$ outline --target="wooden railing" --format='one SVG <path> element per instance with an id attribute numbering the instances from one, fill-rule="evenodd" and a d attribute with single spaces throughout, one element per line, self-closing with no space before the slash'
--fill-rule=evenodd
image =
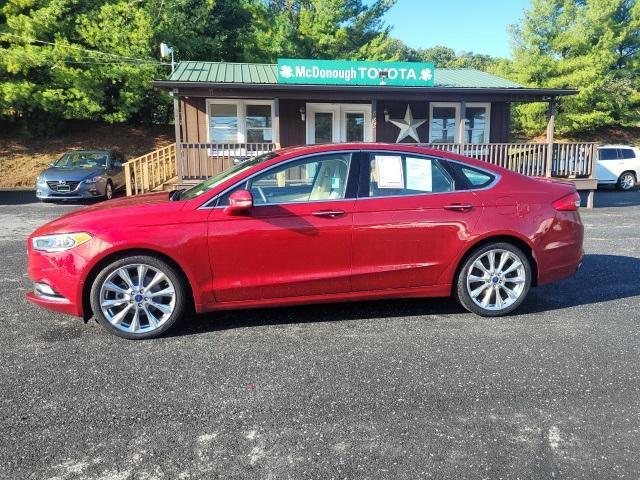
<path id="1" fill-rule="evenodd" d="M 128 161 L 124 164 L 124 169 L 126 184 L 126 192 L 127 196 L 149 192 L 159 187 L 177 175 L 176 143 L 154 151 L 147 154 Z"/>
<path id="2" fill-rule="evenodd" d="M 180 163 L 179 171 L 183 180 L 205 179 L 215 175 L 231 167 L 236 163 L 274 150 L 276 144 L 270 143 L 236 143 L 230 144 L 208 143 L 179 143 L 179 150 Z"/>
<path id="3" fill-rule="evenodd" d="M 546 143 L 503 143 L 481 144 L 465 144 L 437 143 L 435 144 L 421 144 L 425 147 L 452 152 L 488 162 L 529 176 L 542 176 L 572 178 L 593 178 L 595 170 L 596 152 L 596 143 L 554 143 L 551 147 Z M 547 162 L 551 151 L 551 163 Z"/>

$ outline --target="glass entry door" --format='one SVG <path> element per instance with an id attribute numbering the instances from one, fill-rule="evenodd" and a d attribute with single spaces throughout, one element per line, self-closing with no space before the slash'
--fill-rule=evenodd
<path id="1" fill-rule="evenodd" d="M 307 144 L 315 144 L 349 142 L 364 142 L 371 141 L 371 106 L 366 104 L 314 104 L 308 103 L 306 107 L 307 137 Z"/>

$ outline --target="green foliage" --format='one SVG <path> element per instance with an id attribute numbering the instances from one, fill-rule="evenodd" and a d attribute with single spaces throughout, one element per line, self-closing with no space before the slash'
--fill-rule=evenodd
<path id="1" fill-rule="evenodd" d="M 603 126 L 636 124 L 640 119 L 638 109 L 640 105 L 640 3 L 635 0 L 533 0 L 531 7 L 525 13 L 520 25 L 511 27 L 514 59 L 512 65 L 504 64 L 496 67 L 498 72 L 528 86 L 559 88 L 577 87 L 581 93 L 563 99 L 557 122 L 557 130 L 562 133 L 590 130 Z M 530 132 L 542 131 L 546 114 L 539 104 L 517 105 L 515 117 L 523 130 Z"/>
<path id="2" fill-rule="evenodd" d="M 389 29 L 383 25 L 381 18 L 396 0 L 377 0 L 369 6 L 365 6 L 361 0 L 273 0 L 266 2 L 258 1 L 247 4 L 252 13 L 253 41 L 245 50 L 247 60 L 258 62 L 274 62 L 279 57 L 341 59 L 384 59 L 393 58 L 393 42 L 389 37 Z"/>

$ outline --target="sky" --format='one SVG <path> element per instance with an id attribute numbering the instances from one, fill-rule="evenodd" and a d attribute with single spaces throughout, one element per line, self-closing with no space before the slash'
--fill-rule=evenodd
<path id="1" fill-rule="evenodd" d="M 510 57 L 509 36 L 507 30 L 509 24 L 517 23 L 521 17 L 524 9 L 529 6 L 529 0 L 398 0 L 385 17 L 386 22 L 392 26 L 392 36 L 400 39 L 413 48 L 426 48 L 438 45 L 448 46 L 458 52 L 465 51 L 502 57 Z"/>

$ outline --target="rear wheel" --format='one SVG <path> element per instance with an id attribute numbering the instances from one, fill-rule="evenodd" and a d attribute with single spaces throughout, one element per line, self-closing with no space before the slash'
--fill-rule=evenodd
<path id="1" fill-rule="evenodd" d="M 532 273 L 531 265 L 526 255 L 518 248 L 511 244 L 502 242 L 496 242 L 482 247 L 472 252 L 463 265 L 457 278 L 457 296 L 460 302 L 467 310 L 482 316 L 499 316 L 508 314 L 517 308 L 524 300 L 530 288 Z"/>
<path id="2" fill-rule="evenodd" d="M 132 256 L 115 261 L 105 268 L 96 278 L 91 288 L 90 297 L 92 309 L 100 324 L 110 332 L 127 339 L 140 339 L 156 337 L 170 329 L 180 318 L 185 311 L 187 303 L 186 295 L 187 291 L 182 276 L 174 267 L 162 260 L 149 256 Z"/>
<path id="3" fill-rule="evenodd" d="M 636 183 L 636 178 L 633 172 L 624 172 L 619 178 L 617 184 L 617 188 L 622 191 L 628 191 L 634 188 Z"/>

